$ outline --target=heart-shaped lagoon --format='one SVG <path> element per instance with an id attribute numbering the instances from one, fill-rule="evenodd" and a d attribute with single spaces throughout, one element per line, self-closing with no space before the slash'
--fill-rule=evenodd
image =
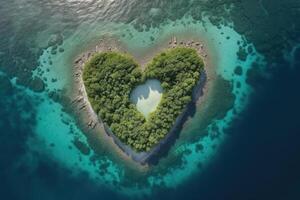
<path id="1" fill-rule="evenodd" d="M 194 48 L 177 47 L 165 51 L 153 58 L 144 71 L 139 66 L 131 56 L 115 52 L 105 52 L 96 54 L 85 64 L 83 74 L 83 79 L 89 100 L 94 110 L 101 119 L 122 142 L 138 152 L 150 150 L 164 138 L 178 121 L 180 115 L 191 100 L 193 89 L 198 82 L 204 65 L 202 60 Z"/>
<path id="2" fill-rule="evenodd" d="M 146 119 L 148 118 L 150 113 L 154 112 L 159 104 L 162 96 L 163 89 L 159 81 L 154 79 L 150 79 L 152 80 L 147 80 L 145 83 L 138 86 L 131 92 L 130 97 L 131 102 L 133 102 L 136 106 L 138 111 L 139 111 L 143 114 Z"/>

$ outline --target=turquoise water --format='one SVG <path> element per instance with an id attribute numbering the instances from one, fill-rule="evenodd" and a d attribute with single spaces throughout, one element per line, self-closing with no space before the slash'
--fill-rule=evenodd
<path id="1" fill-rule="evenodd" d="M 153 80 L 147 80 L 145 83 L 134 88 L 130 95 L 130 101 L 136 105 L 138 111 L 139 111 L 147 118 L 151 112 L 154 112 L 159 104 L 162 97 L 163 91 L 163 90 L 159 81 L 157 80 L 151 79 Z"/>
<path id="2" fill-rule="evenodd" d="M 208 21 L 191 24 L 192 18 L 183 18 L 174 22 L 169 22 L 157 28 L 151 28 L 147 31 L 139 32 L 130 25 L 112 23 L 92 25 L 84 23 L 73 33 L 64 38 L 62 46 L 64 52 L 52 56 L 49 49 L 44 50 L 39 59 L 41 64 L 34 74 L 42 78 L 46 77 L 46 91 L 56 91 L 65 90 L 67 95 L 71 86 L 73 64 L 72 60 L 78 53 L 82 52 L 98 38 L 108 33 L 115 37 L 119 37 L 128 49 L 129 53 L 136 57 L 143 56 L 161 44 L 166 43 L 171 36 L 176 35 L 178 39 L 191 38 L 197 39 L 203 42 L 208 52 L 211 70 L 216 73 L 216 77 L 226 83 L 225 90 L 231 92 L 235 98 L 228 102 L 232 105 L 225 108 L 220 105 L 217 111 L 208 110 L 210 98 L 218 98 L 219 87 L 225 84 L 213 86 L 206 100 L 199 107 L 193 118 L 189 120 L 176 143 L 171 149 L 168 156 L 162 159 L 158 165 L 150 167 L 145 175 L 134 172 L 137 177 L 142 176 L 141 181 L 130 183 L 130 169 L 125 165 L 114 161 L 109 154 L 100 157 L 92 163 L 91 158 L 98 154 L 93 151 L 88 155 L 83 155 L 73 144 L 74 137 L 89 146 L 85 135 L 77 125 L 72 115 L 66 113 L 61 105 L 49 99 L 46 93 L 28 94 L 45 100 L 37 105 L 37 123 L 35 129 L 35 137 L 28 141 L 28 146 L 33 152 L 37 151 L 52 158 L 75 173 L 86 172 L 95 183 L 110 188 L 117 188 L 120 193 L 132 195 L 150 194 L 154 188 L 176 188 L 182 184 L 206 166 L 216 153 L 219 145 L 227 139 L 224 131 L 247 104 L 247 97 L 251 92 L 251 88 L 246 82 L 246 74 L 254 61 L 262 61 L 263 57 L 256 53 L 252 44 L 248 42 L 247 46 L 252 46 L 255 51 L 244 61 L 240 61 L 236 55 L 239 48 L 238 42 L 245 39 L 229 26 L 216 27 Z M 225 114 L 220 117 L 212 117 L 207 123 L 203 118 L 203 111 L 206 116 L 214 112 L 221 112 Z M 109 164 L 102 176 L 99 169 L 103 162 Z M 234 71 L 237 66 L 242 66 L 242 73 L 237 75 Z M 140 112 L 149 113 L 153 109 Z M 52 68 L 47 73 L 46 68 Z M 58 80 L 53 83 L 52 78 Z M 36 72 L 43 71 L 42 75 Z M 150 40 L 151 35 L 155 40 Z M 93 31 L 89 28 L 93 25 Z"/>

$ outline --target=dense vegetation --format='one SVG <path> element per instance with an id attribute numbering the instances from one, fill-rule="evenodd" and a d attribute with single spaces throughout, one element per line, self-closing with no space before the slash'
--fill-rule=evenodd
<path id="1" fill-rule="evenodd" d="M 88 97 L 96 113 L 101 117 L 102 121 L 106 123 L 121 141 L 130 146 L 137 151 L 148 151 L 163 138 L 164 138 L 174 124 L 177 117 L 181 114 L 187 103 L 191 101 L 193 87 L 195 86 L 199 79 L 201 71 L 203 67 L 203 63 L 195 50 L 190 48 L 178 47 L 162 53 L 155 57 L 147 67 L 144 73 L 131 57 L 114 52 L 106 52 L 95 55 L 84 67 L 83 79 L 87 91 Z M 133 88 L 147 79 L 154 79 L 161 80 L 163 91 L 162 99 L 157 108 L 150 116 L 147 120 L 136 108 L 134 104 L 129 101 L 130 93 Z"/>

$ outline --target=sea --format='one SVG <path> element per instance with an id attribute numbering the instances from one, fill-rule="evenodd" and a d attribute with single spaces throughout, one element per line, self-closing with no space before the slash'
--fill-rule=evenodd
<path id="1" fill-rule="evenodd" d="M 295 200 L 300 199 L 300 22 L 300 0 L 151 0 L 0 0 L 0 199 L 18 200 L 103 199 L 165 199 L 230 200 Z M 142 58 L 174 37 L 178 40 L 200 41 L 206 50 L 210 69 L 215 75 L 207 80 L 209 84 L 205 96 L 182 129 L 173 145 L 155 162 L 145 169 L 141 170 L 134 167 L 96 141 L 102 139 L 85 131 L 79 124 L 77 114 L 70 105 L 73 88 L 74 75 L 73 70 L 76 57 L 107 37 L 116 39 L 126 47 L 127 53 L 136 58 Z"/>

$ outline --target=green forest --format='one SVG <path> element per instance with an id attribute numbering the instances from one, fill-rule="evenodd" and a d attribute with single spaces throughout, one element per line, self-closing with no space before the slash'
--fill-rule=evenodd
<path id="1" fill-rule="evenodd" d="M 130 146 L 137 152 L 148 151 L 167 135 L 174 124 L 176 119 L 182 112 L 186 105 L 191 101 L 193 88 L 197 84 L 204 65 L 202 60 L 193 48 L 178 47 L 164 51 L 156 56 L 147 66 L 144 73 L 137 63 L 128 55 L 115 52 L 109 52 L 99 53 L 93 56 L 84 66 L 83 79 L 89 100 L 94 110 L 104 123 L 108 125 L 116 136 L 124 143 Z M 156 79 L 160 81 L 163 89 L 163 93 L 162 98 L 157 108 L 150 116 L 147 120 L 136 108 L 134 104 L 130 102 L 130 93 L 136 86 L 143 83 L 148 79 Z"/>

